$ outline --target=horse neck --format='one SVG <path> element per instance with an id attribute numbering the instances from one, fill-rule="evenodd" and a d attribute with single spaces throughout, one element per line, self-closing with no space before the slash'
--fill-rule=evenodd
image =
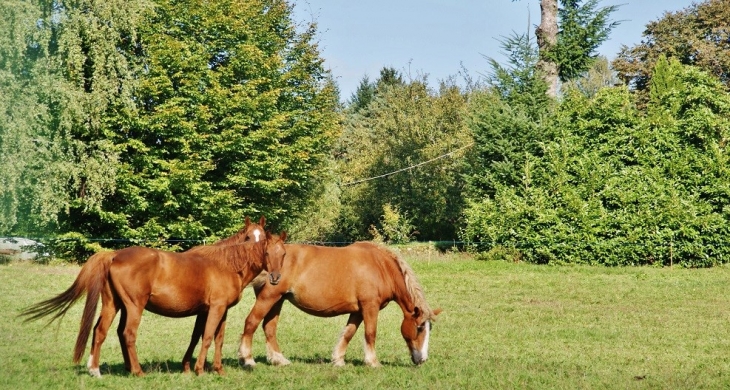
<path id="1" fill-rule="evenodd" d="M 257 274 L 263 269 L 263 262 L 265 247 L 262 243 L 249 243 L 245 244 L 223 245 L 210 247 L 220 251 L 219 256 L 215 256 L 223 263 L 223 266 L 228 268 L 237 273 L 242 272 L 246 274 L 250 273 Z"/>
<path id="2" fill-rule="evenodd" d="M 413 273 L 409 266 L 402 261 L 399 257 L 394 254 L 388 252 L 389 257 L 392 259 L 394 267 L 394 271 L 391 273 L 394 285 L 394 299 L 399 306 L 400 306 L 404 313 L 411 313 L 417 304 L 415 294 L 418 291 L 414 291 L 416 287 L 420 290 L 420 286 L 418 286 Z M 416 282 L 416 286 L 412 284 Z"/>
<path id="3" fill-rule="evenodd" d="M 213 245 L 217 246 L 228 245 L 232 245 L 237 243 L 243 239 L 247 233 L 247 231 L 243 230 L 242 230 L 231 236 L 227 238 L 223 239 L 222 239 L 212 244 Z"/>

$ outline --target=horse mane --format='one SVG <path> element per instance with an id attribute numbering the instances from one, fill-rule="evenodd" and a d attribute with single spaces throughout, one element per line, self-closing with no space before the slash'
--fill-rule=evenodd
<path id="1" fill-rule="evenodd" d="M 237 272 L 239 272 L 255 264 L 257 258 L 262 257 L 264 249 L 264 242 L 255 243 L 253 242 L 228 245 L 205 245 L 194 248 L 195 254 L 206 257 L 208 260 L 218 262 L 222 267 L 229 268 Z"/>
<path id="2" fill-rule="evenodd" d="M 436 315 L 427 302 L 422 287 L 419 283 L 415 273 L 409 264 L 399 256 L 390 250 L 380 245 L 378 245 L 373 243 L 371 244 L 386 254 L 386 256 L 396 263 L 402 274 L 406 288 L 413 301 L 415 306 L 419 307 L 424 313 L 427 319 L 431 321 L 436 321 Z"/>

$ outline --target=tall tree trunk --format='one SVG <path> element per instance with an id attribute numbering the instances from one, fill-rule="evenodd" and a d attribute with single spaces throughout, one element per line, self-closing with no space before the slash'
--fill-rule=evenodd
<path id="1" fill-rule="evenodd" d="M 558 88 L 558 64 L 548 58 L 546 54 L 557 44 L 558 25 L 557 21 L 558 7 L 558 0 L 540 0 L 541 14 L 541 21 L 536 30 L 536 34 L 539 52 L 539 59 L 537 66 L 543 73 L 544 78 L 548 85 L 548 89 L 547 94 L 552 97 L 556 97 Z"/>

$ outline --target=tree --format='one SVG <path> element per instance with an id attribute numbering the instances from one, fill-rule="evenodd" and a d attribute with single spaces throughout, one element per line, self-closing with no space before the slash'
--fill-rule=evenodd
<path id="1" fill-rule="evenodd" d="M 239 228 L 243 215 L 265 214 L 272 224 L 286 225 L 296 218 L 321 186 L 321 179 L 331 143 L 337 132 L 336 90 L 312 41 L 316 30 L 313 24 L 299 34 L 291 20 L 291 6 L 280 0 L 193 2 L 184 7 L 175 2 L 160 0 L 139 29 L 141 42 L 140 83 L 133 99 L 138 103 L 139 117 L 116 129 L 113 138 L 121 152 L 121 168 L 116 191 L 96 213 L 74 214 L 76 221 L 95 221 L 109 230 L 103 233 L 127 237 L 192 239 L 227 234 Z"/>
<path id="2" fill-rule="evenodd" d="M 561 81 L 565 82 L 579 77 L 591 68 L 597 57 L 595 51 L 608 37 L 612 29 L 620 23 L 610 20 L 610 15 L 618 9 L 617 5 L 598 8 L 599 0 L 587 0 L 582 5 L 580 0 L 561 0 L 562 7 L 559 11 L 559 28 L 557 44 L 548 52 L 548 57 L 552 58 L 558 65 L 558 72 Z"/>
<path id="3" fill-rule="evenodd" d="M 607 58 L 601 56 L 595 61 L 590 69 L 582 75 L 567 82 L 563 86 L 563 93 L 568 94 L 574 90 L 588 97 L 593 97 L 603 88 L 615 86 L 620 84 L 620 80 L 616 76 Z"/>
<path id="4" fill-rule="evenodd" d="M 610 16 L 619 6 L 610 6 L 598 8 L 598 0 L 587 0 L 583 5 L 581 0 L 560 0 L 561 8 L 558 8 L 558 0 L 540 0 L 541 21 L 535 32 L 537 40 L 539 59 L 536 65 L 543 77 L 548 88 L 546 93 L 551 97 L 556 97 L 559 89 L 559 81 L 567 81 L 578 77 L 589 69 L 597 56 L 595 50 L 607 39 L 610 32 L 619 23 L 610 20 Z"/>
<path id="5" fill-rule="evenodd" d="M 0 107 L 9 108 L 0 113 L 0 151 L 22 148 L 20 152 L 3 154 L 0 159 L 15 158 L 0 175 L 0 179 L 12 185 L 1 190 L 2 206 L 11 216 L 0 221 L 2 231 L 23 231 L 44 218 L 52 223 L 58 219 L 54 232 L 73 239 L 123 238 L 144 240 L 195 239 L 221 236 L 239 228 L 242 215 L 265 214 L 274 225 L 290 225 L 324 188 L 322 180 L 328 166 L 330 147 L 338 132 L 337 89 L 313 42 L 317 27 L 311 24 L 300 31 L 291 21 L 291 6 L 280 0 L 197 2 L 146 1 L 66 2 L 54 0 L 31 4 L 23 2 L 9 4 L 0 36 L 0 89 Z M 39 218 L 19 218 L 30 211 Z M 25 103 L 17 108 L 9 99 Z"/>
<path id="6" fill-rule="evenodd" d="M 612 64 L 622 81 L 636 90 L 645 93 L 649 85 L 654 67 L 661 56 L 678 59 L 681 64 L 698 66 L 719 79 L 726 85 L 730 85 L 730 30 L 728 22 L 730 18 L 730 2 L 723 0 L 706 0 L 675 12 L 667 12 L 659 19 L 648 24 L 643 34 L 644 38 L 641 43 L 632 47 L 624 46 Z"/>
<path id="7" fill-rule="evenodd" d="M 545 82 L 548 87 L 547 92 L 548 96 L 553 97 L 557 97 L 558 85 L 559 65 L 556 60 L 549 55 L 554 49 L 558 41 L 558 0 L 540 0 L 541 16 L 541 21 L 535 32 L 536 34 L 539 51 L 539 59 L 536 67 L 542 72 Z"/>
<path id="8" fill-rule="evenodd" d="M 528 261 L 540 263 L 580 263 L 613 265 L 674 264 L 696 267 L 729 262 L 730 256 L 726 240 L 730 227 L 727 205 L 730 200 L 730 173 L 726 146 L 730 135 L 730 94 L 717 79 L 695 68 L 663 60 L 655 70 L 647 110 L 637 104 L 637 96 L 625 88 L 603 88 L 591 97 L 569 90 L 557 110 L 535 126 L 555 131 L 551 136 L 531 145 L 521 160 L 498 161 L 484 170 L 482 182 L 488 183 L 494 190 L 489 196 L 470 196 L 465 211 L 464 239 L 473 242 L 478 249 L 496 255 L 503 253 Z M 503 106 L 493 110 L 503 116 L 481 114 L 485 124 L 496 123 L 510 128 L 529 121 L 517 122 Z"/>
<path id="9" fill-rule="evenodd" d="M 455 240 L 462 206 L 462 183 L 459 177 L 463 168 L 460 160 L 445 154 L 457 150 L 461 156 L 460 149 L 472 142 L 463 124 L 467 97 L 456 86 L 443 82 L 438 91 L 430 90 L 425 79 L 403 81 L 401 75 L 386 68 L 375 83 L 377 87 L 375 97 L 365 110 L 347 112 L 343 132 L 336 149 L 338 176 L 342 178 L 341 210 L 334 238 L 340 240 L 366 239 L 371 237 L 368 227 L 373 227 L 388 240 L 402 240 L 416 231 L 418 240 Z M 351 185 L 346 184 L 415 166 L 427 161 L 431 162 L 402 172 Z"/>
<path id="10" fill-rule="evenodd" d="M 3 149 L 2 162 L 5 186 L 2 191 L 4 218 L 0 231 L 37 235 L 58 230 L 59 217 L 72 208 L 87 209 L 97 207 L 104 196 L 113 191 L 117 154 L 111 143 L 101 135 L 108 134 L 107 113 L 120 112 L 130 107 L 128 99 L 124 104 L 132 85 L 125 58 L 126 50 L 135 45 L 135 37 L 131 32 L 140 12 L 140 3 L 123 3 L 112 1 L 103 3 L 75 2 L 73 10 L 66 2 L 42 1 L 37 3 L 11 2 L 3 5 L 2 39 L 0 46 L 3 78 L 1 98 L 8 106 L 0 115 L 0 144 Z"/>

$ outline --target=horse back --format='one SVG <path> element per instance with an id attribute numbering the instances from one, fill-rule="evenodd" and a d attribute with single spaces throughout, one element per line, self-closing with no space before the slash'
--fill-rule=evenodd
<path id="1" fill-rule="evenodd" d="M 232 305 L 238 302 L 243 288 L 242 282 L 236 273 L 224 270 L 215 262 L 197 253 L 185 252 L 173 252 L 141 247 L 130 247 L 118 252 L 111 263 L 110 278 L 114 289 L 117 293 L 155 313 L 171 317 L 182 317 L 195 314 L 214 304 Z"/>
<path id="2" fill-rule="evenodd" d="M 378 246 L 370 243 L 358 243 L 343 247 L 330 247 L 296 244 L 287 244 L 286 260 L 282 269 L 282 277 L 287 279 L 286 287 L 292 292 L 292 303 L 314 308 L 338 307 L 337 313 L 333 312 L 332 315 L 353 311 L 348 309 L 356 308 L 363 302 L 377 301 L 384 304 L 392 298 L 395 287 L 392 276 L 393 266 Z M 312 313 L 320 316 L 325 313 Z"/>

